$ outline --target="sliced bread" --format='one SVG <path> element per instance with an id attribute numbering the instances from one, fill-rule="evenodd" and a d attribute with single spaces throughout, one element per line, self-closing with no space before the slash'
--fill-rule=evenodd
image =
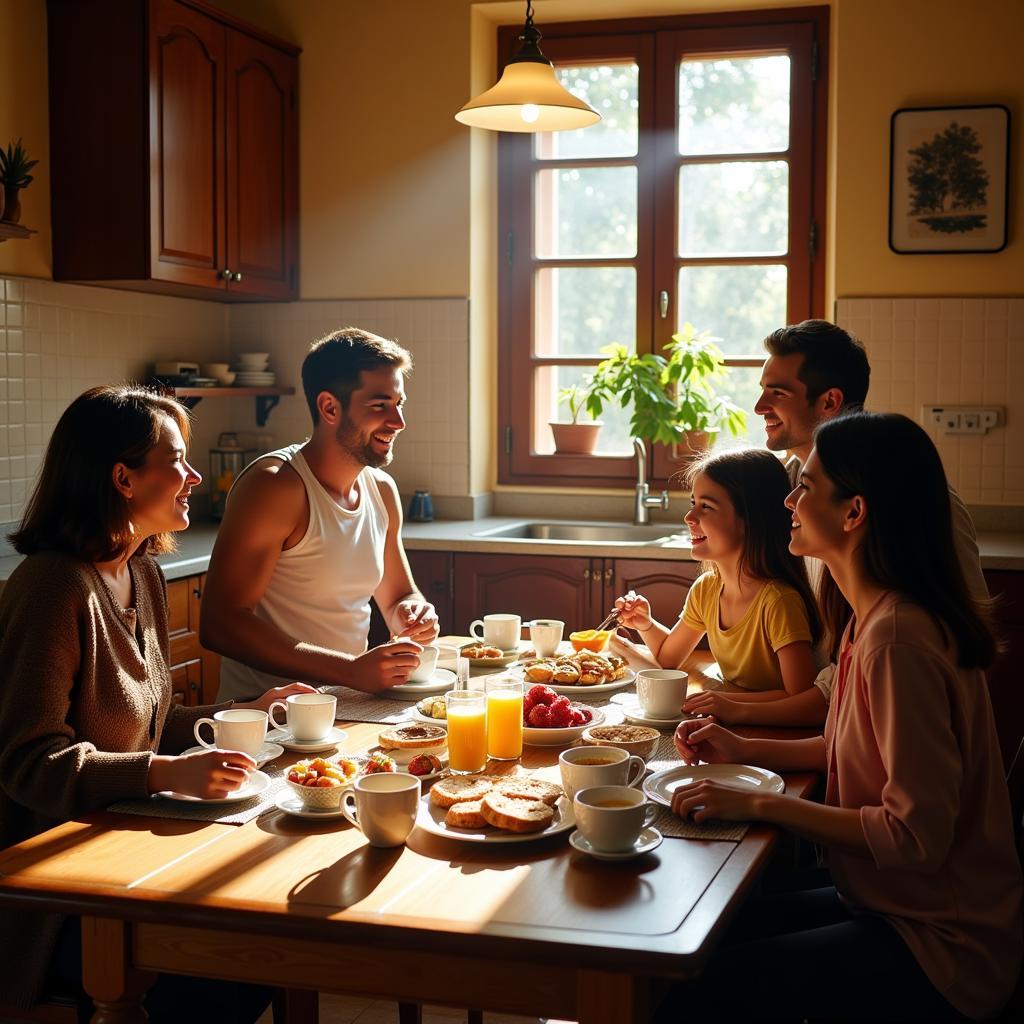
<path id="1" fill-rule="evenodd" d="M 479 776 L 453 776 L 436 782 L 430 792 L 431 803 L 442 808 L 448 808 L 459 802 L 479 800 L 492 789 L 492 780 Z"/>
<path id="2" fill-rule="evenodd" d="M 562 788 L 556 784 L 527 776 L 504 779 L 496 783 L 495 790 L 505 796 L 515 799 L 533 801 L 540 801 L 549 805 L 554 805 L 563 794 Z"/>
<path id="3" fill-rule="evenodd" d="M 446 826 L 466 829 L 478 829 L 486 827 L 487 823 L 481 812 L 481 800 L 465 801 L 454 804 L 448 808 L 445 820 Z"/>
<path id="4" fill-rule="evenodd" d="M 487 823 L 497 828 L 518 833 L 541 831 L 552 823 L 554 816 L 553 808 L 540 800 L 517 799 L 492 790 L 480 802 L 481 814 Z"/>

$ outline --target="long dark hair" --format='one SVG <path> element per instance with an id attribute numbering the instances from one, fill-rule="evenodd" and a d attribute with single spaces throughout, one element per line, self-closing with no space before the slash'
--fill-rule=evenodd
<path id="1" fill-rule="evenodd" d="M 738 570 L 759 579 L 778 581 L 789 585 L 800 595 L 808 617 L 813 642 L 817 643 L 822 631 L 819 610 L 809 583 L 804 561 L 789 551 L 791 516 L 784 503 L 791 489 L 789 478 L 779 458 L 764 449 L 749 448 L 707 455 L 695 462 L 687 471 L 686 478 L 691 490 L 698 474 L 705 474 L 728 493 L 736 514 L 744 523 L 744 540 Z"/>
<path id="2" fill-rule="evenodd" d="M 866 530 L 862 547 L 864 567 L 870 578 L 879 586 L 902 593 L 927 610 L 938 625 L 947 627 L 957 646 L 960 667 L 987 669 L 999 648 L 991 623 L 990 607 L 973 599 L 968 589 L 954 546 L 949 488 L 938 452 L 924 429 L 903 415 L 858 412 L 840 416 L 820 424 L 815 435 L 815 447 L 821 467 L 832 483 L 837 501 L 862 496 L 867 508 Z M 818 588 L 833 654 L 851 612 L 826 568 Z"/>
<path id="3" fill-rule="evenodd" d="M 187 444 L 190 433 L 188 412 L 175 401 L 134 384 L 93 387 L 74 400 L 61 416 L 50 439 L 40 475 L 19 527 L 9 538 L 16 550 L 25 555 L 47 550 L 62 551 L 91 562 L 109 561 L 122 556 L 133 541 L 128 504 L 113 484 L 112 471 L 118 462 L 138 469 L 159 440 L 165 417 L 176 421 Z M 159 554 L 175 549 L 173 533 L 151 536 L 136 552 Z"/>

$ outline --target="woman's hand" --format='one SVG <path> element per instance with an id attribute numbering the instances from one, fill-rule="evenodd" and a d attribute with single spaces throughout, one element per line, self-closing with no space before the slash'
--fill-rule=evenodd
<path id="1" fill-rule="evenodd" d="M 268 712 L 271 705 L 276 701 L 283 700 L 287 697 L 294 694 L 317 692 L 315 687 L 299 682 L 295 682 L 281 687 L 274 688 L 267 691 L 258 698 L 250 702 L 244 703 L 234 703 L 233 707 L 239 709 L 248 709 Z"/>
<path id="2" fill-rule="evenodd" d="M 254 759 L 241 751 L 205 750 L 201 752 L 174 757 L 156 756 L 151 761 L 147 782 L 150 793 L 170 791 L 204 799 L 221 798 L 240 787 L 246 780 L 249 772 L 257 767 Z"/>
<path id="3" fill-rule="evenodd" d="M 652 626 L 651 606 L 647 599 L 631 590 L 625 595 L 615 600 L 615 608 L 618 612 L 619 620 L 619 625 L 645 632 Z"/>
<path id="4" fill-rule="evenodd" d="M 719 725 L 712 719 L 703 718 L 681 721 L 677 727 L 673 738 L 676 748 L 684 762 L 689 765 L 694 765 L 701 761 L 709 763 L 732 763 L 745 761 L 744 749 L 748 741 Z"/>
<path id="5" fill-rule="evenodd" d="M 714 691 L 702 691 L 687 698 L 683 705 L 683 711 L 689 714 L 712 716 L 722 722 L 733 724 L 743 724 L 749 712 L 749 706 L 743 702 L 735 700 L 721 693 Z"/>
<path id="6" fill-rule="evenodd" d="M 756 805 L 758 794 L 752 789 L 709 780 L 702 780 L 677 789 L 673 792 L 671 810 L 685 820 L 700 823 L 710 819 L 733 821 L 748 821 L 757 817 Z"/>

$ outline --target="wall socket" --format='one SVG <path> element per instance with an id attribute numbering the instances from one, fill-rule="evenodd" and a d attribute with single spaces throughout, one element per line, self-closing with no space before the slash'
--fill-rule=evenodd
<path id="1" fill-rule="evenodd" d="M 989 430 L 1000 425 L 1004 418 L 1004 411 L 1001 407 L 947 406 L 932 405 L 922 407 L 922 422 L 928 427 L 937 427 L 942 434 L 975 435 L 986 435 Z"/>

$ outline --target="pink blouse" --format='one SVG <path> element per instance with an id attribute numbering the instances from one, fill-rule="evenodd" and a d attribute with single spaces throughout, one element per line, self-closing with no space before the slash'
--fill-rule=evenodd
<path id="1" fill-rule="evenodd" d="M 830 706 L 824 734 L 828 767 L 826 804 L 859 809 L 870 857 L 829 849 L 829 866 L 839 892 L 853 911 L 881 914 L 896 928 L 933 984 L 958 1011 L 972 1017 L 990 1016 L 1004 1004 L 1014 988 L 1022 956 L 1021 871 L 1014 845 L 1010 806 L 984 673 L 960 668 L 943 632 L 925 610 L 897 593 L 886 593 L 858 625 L 855 642 L 844 636 L 836 694 Z"/>

